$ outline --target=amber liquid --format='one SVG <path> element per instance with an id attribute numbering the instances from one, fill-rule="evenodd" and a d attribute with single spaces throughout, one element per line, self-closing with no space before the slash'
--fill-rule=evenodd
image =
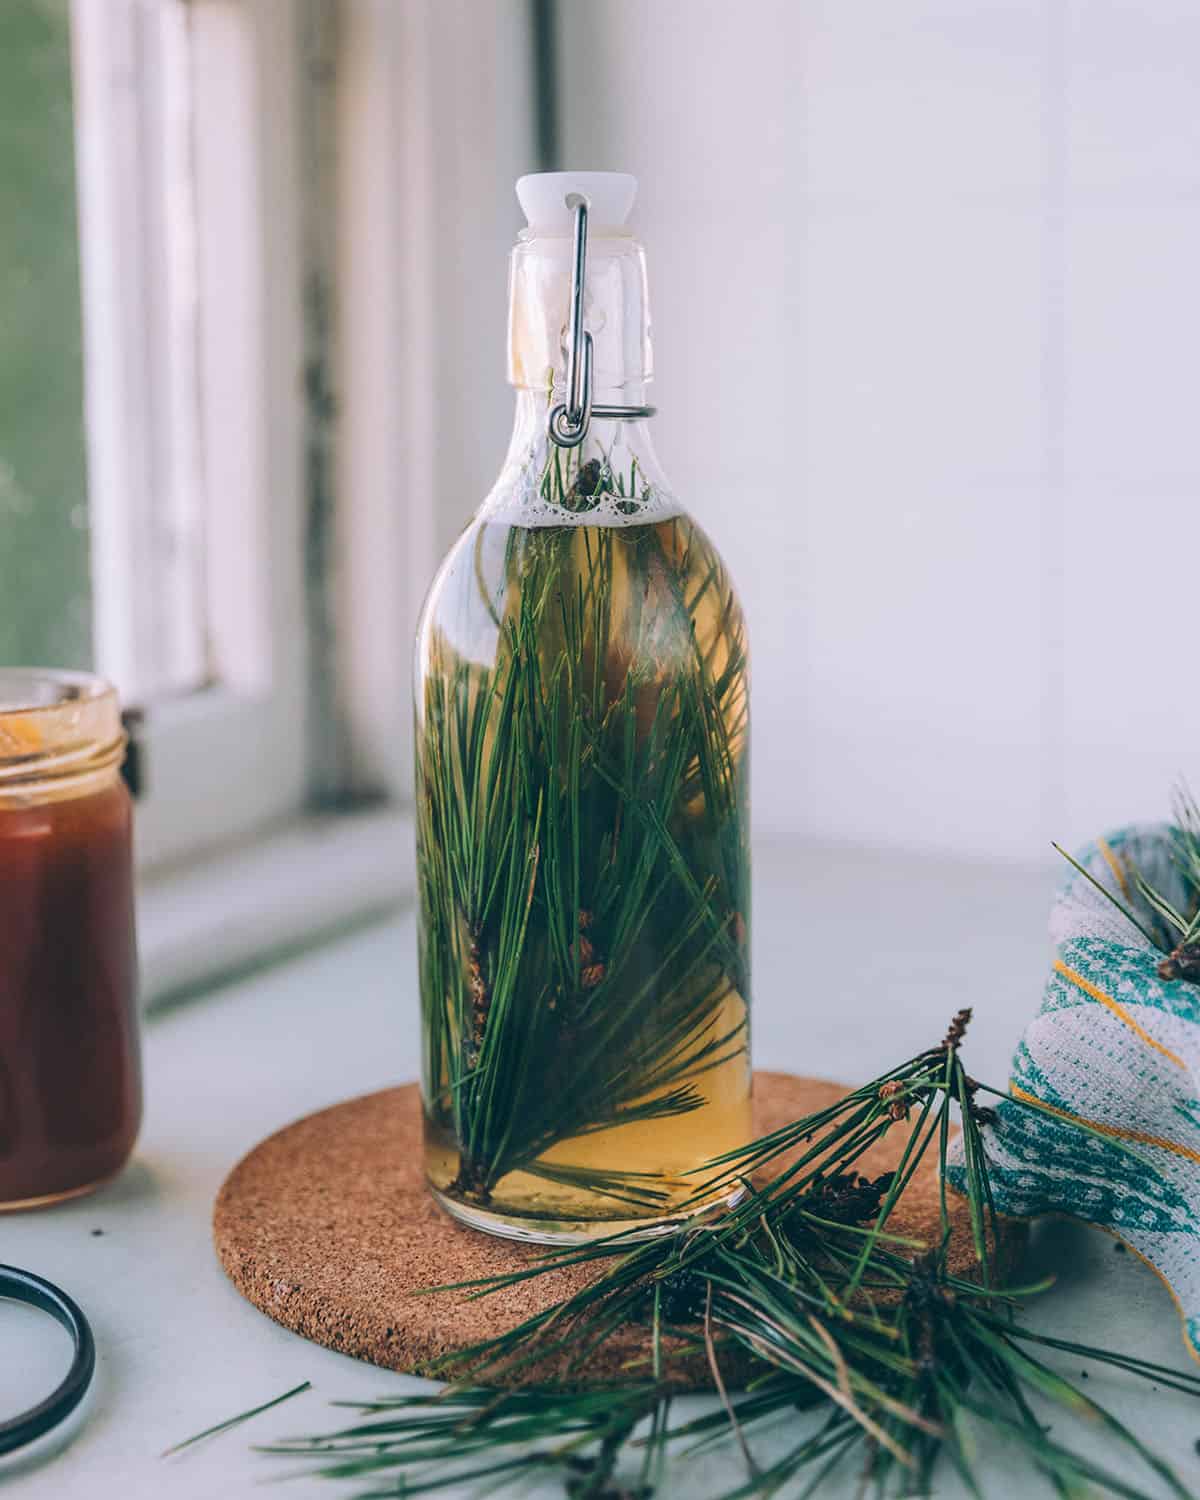
<path id="1" fill-rule="evenodd" d="M 116 1173 L 131 1153 L 141 1117 L 141 1081 L 135 1008 L 136 986 L 130 801 L 123 783 L 117 780 L 90 794 L 26 804 L 0 801 L 0 1208 L 25 1206 L 82 1193 Z"/>
<path id="2" fill-rule="evenodd" d="M 740 607 L 715 552 L 694 523 L 681 518 L 646 525 L 521 528 L 482 520 L 467 531 L 434 584 L 420 637 L 417 733 L 422 926 L 427 1175 L 445 1207 L 461 1219 L 497 1233 L 552 1242 L 654 1225 L 684 1205 L 694 1208 L 704 1163 L 749 1139 L 747 753 L 745 630 Z M 499 971 L 495 922 L 474 929 L 443 867 L 447 805 L 470 795 L 443 770 L 469 757 L 470 713 L 446 713 L 437 730 L 438 704 L 498 703 L 513 672 L 534 673 L 559 712 L 549 731 L 515 711 L 521 744 L 532 747 L 524 764 L 563 836 L 557 846 L 543 825 L 534 841 L 532 811 L 516 835 L 535 842 L 520 979 L 505 1020 L 528 1039 L 498 1062 L 514 1140 L 540 1111 L 555 1123 L 548 1097 L 560 1097 L 568 1114 L 575 1091 L 593 1083 L 597 1069 L 581 1062 L 570 1016 L 595 1025 L 641 994 L 641 1024 L 621 1029 L 619 1046 L 634 1074 L 679 999 L 715 997 L 679 1037 L 674 1058 L 699 1060 L 674 1069 L 669 1088 L 688 1087 L 695 1102 L 686 1112 L 552 1135 L 534 1159 L 483 1183 L 470 1170 L 469 1117 L 454 1105 L 470 1078 L 479 1002 L 489 1006 Z M 654 736 L 668 740 L 677 721 L 680 684 L 715 717 L 708 733 L 721 750 L 722 785 L 715 790 L 690 739 L 677 791 L 664 804 Z M 648 918 L 624 953 L 620 979 L 606 980 L 620 943 L 622 907 L 645 828 L 639 798 L 655 798 L 670 843 L 686 871 L 658 852 L 643 896 Z M 560 882 L 559 903 L 579 912 L 585 947 L 577 972 L 560 962 L 547 935 L 553 903 L 549 882 Z M 580 1170 L 654 1186 L 656 1206 L 580 1183 Z M 628 745 L 640 772 L 619 795 L 595 766 L 608 755 L 615 766 Z M 580 830 L 572 846 L 556 789 L 577 783 Z M 689 929 L 699 889 L 710 891 L 711 926 L 699 924 L 674 962 L 675 942 Z M 572 749 L 572 725 L 583 722 L 605 749 Z M 504 851 L 483 844 L 483 866 L 505 881 Z M 502 732 L 495 717 L 487 730 L 483 769 L 489 772 Z M 518 649 L 513 637 L 534 610 L 537 622 Z M 605 984 L 589 990 L 588 964 L 599 964 Z M 606 1053 L 602 1065 L 618 1075 L 622 1058 Z M 547 1009 L 564 1018 L 559 1045 Z M 663 1086 L 631 1101 L 635 1106 L 669 1091 Z M 704 1047 L 718 1036 L 730 1039 L 712 1055 Z M 487 1139 L 504 1137 L 502 1114 Z M 562 1165 L 577 1181 L 552 1180 Z"/>
<path id="3" fill-rule="evenodd" d="M 621 1126 L 565 1140 L 542 1153 L 538 1162 L 647 1174 L 666 1195 L 659 1209 L 633 1212 L 605 1194 L 551 1183 L 520 1169 L 505 1176 L 483 1205 L 452 1188 L 459 1167 L 459 1152 L 453 1133 L 426 1119 L 425 1156 L 427 1177 L 451 1212 L 464 1221 L 511 1237 L 545 1241 L 568 1241 L 642 1229 L 686 1205 L 689 1214 L 706 1205 L 694 1201 L 697 1187 L 704 1179 L 704 1164 L 751 1139 L 749 1060 L 743 1053 L 696 1081 L 705 1102 L 692 1113 L 662 1120 Z M 740 996 L 728 999 L 725 1021 L 742 1019 L 745 1008 Z"/>

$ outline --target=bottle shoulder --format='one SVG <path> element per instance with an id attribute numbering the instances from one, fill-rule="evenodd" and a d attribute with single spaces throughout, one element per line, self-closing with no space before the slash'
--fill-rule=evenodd
<path id="1" fill-rule="evenodd" d="M 452 646 L 454 653 L 482 664 L 496 662 L 522 629 L 558 637 L 565 614 L 580 607 L 605 614 L 603 629 L 613 646 L 682 669 L 693 665 L 696 640 L 711 641 L 717 634 L 736 638 L 745 650 L 745 624 L 741 601 L 720 553 L 697 522 L 682 510 L 667 518 L 612 526 L 573 517 L 560 525 L 519 526 L 485 508 L 472 519 L 446 556 L 427 595 L 418 632 L 418 664 Z"/>
<path id="2" fill-rule="evenodd" d="M 633 455 L 620 464 L 620 456 L 609 452 L 592 456 L 540 451 L 531 452 L 521 461 L 509 461 L 476 514 L 476 521 L 535 529 L 578 527 L 629 529 L 688 516 L 685 509 L 659 475 L 649 475 Z"/>

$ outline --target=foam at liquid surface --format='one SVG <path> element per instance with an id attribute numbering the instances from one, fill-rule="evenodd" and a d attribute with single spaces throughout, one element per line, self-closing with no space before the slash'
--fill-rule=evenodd
<path id="1" fill-rule="evenodd" d="M 482 519 L 530 528 L 542 528 L 560 526 L 585 526 L 619 528 L 653 524 L 683 515 L 683 508 L 674 498 L 655 492 L 644 499 L 630 500 L 608 495 L 601 496 L 594 507 L 585 511 L 570 510 L 547 502 L 538 497 L 525 503 L 511 499 L 494 506 L 490 502 L 481 514 Z"/>
<path id="2" fill-rule="evenodd" d="M 521 465 L 507 464 L 478 514 L 482 520 L 532 528 L 562 526 L 629 527 L 657 523 L 683 515 L 685 509 L 675 496 L 661 484 L 646 483 L 634 497 L 603 492 L 580 502 L 586 509 L 569 509 L 544 498 L 541 491 L 545 452 L 533 454 Z"/>

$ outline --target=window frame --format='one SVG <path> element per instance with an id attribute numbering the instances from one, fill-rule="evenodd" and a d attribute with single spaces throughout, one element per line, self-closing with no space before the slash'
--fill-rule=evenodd
<path id="1" fill-rule="evenodd" d="M 434 305 L 439 243 L 437 138 L 444 110 L 436 84 L 437 27 L 448 28 L 461 45 L 472 45 L 470 13 L 451 9 L 434 19 L 425 6 L 382 5 L 376 0 L 337 0 L 337 62 L 335 248 L 338 281 L 336 373 L 340 409 L 337 459 L 339 588 L 337 611 L 339 700 L 345 731 L 347 785 L 354 796 L 384 795 L 404 807 L 411 803 L 413 778 L 412 649 L 421 608 L 438 561 L 435 513 L 438 498 L 436 380 L 440 348 Z M 475 137 L 487 140 L 482 109 Z M 459 117 L 454 124 L 470 132 L 472 122 Z"/>
<path id="2" fill-rule="evenodd" d="M 85 363 L 85 390 L 97 669 L 117 681 L 149 686 L 138 732 L 142 777 L 138 827 L 139 867 L 165 866 L 246 837 L 304 810 L 308 789 L 306 614 L 303 559 L 305 519 L 301 164 L 299 134 L 300 52 L 297 9 L 287 0 L 193 0 L 174 9 L 189 75 L 191 169 L 194 186 L 195 471 L 188 473 L 187 431 L 168 473 L 159 458 L 162 421 L 155 423 L 157 388 L 171 383 L 160 357 L 180 310 L 146 294 L 168 276 L 161 228 L 153 219 L 160 154 L 146 149 L 145 132 L 156 124 L 155 61 L 145 42 L 163 0 L 73 0 L 72 14 Z M 156 635 L 182 606 L 179 576 L 155 549 L 152 520 L 165 509 L 176 526 L 196 521 L 190 506 L 203 507 L 203 537 L 194 582 L 205 638 L 167 664 L 194 687 L 174 694 L 152 691 L 162 674 Z"/>
<path id="3" fill-rule="evenodd" d="M 203 678 L 192 691 L 146 701 L 138 737 L 144 787 L 139 813 L 139 935 L 146 1004 L 207 988 L 217 980 L 411 901 L 413 890 L 411 640 L 439 550 L 438 507 L 462 497 L 443 474 L 445 437 L 459 416 L 438 406 L 451 380 L 445 351 L 471 345 L 465 315 L 436 307 L 445 243 L 476 224 L 473 195 L 496 174 L 477 152 L 467 176 L 445 145 L 460 132 L 490 150 L 494 104 L 466 86 L 448 100 L 436 78 L 478 40 L 475 13 L 377 0 L 178 0 L 188 25 L 196 191 L 198 445 L 208 517 L 203 586 L 210 625 Z M 87 382 L 110 381 L 87 411 L 97 517 L 96 567 L 114 555 L 106 584 L 116 630 L 100 661 L 120 661 L 124 610 L 142 542 L 129 516 L 154 499 L 149 465 L 129 437 L 144 386 L 141 289 L 155 270 L 136 193 L 116 194 L 108 164 L 130 159 L 139 128 L 131 27 L 156 0 L 74 0 Z"/>

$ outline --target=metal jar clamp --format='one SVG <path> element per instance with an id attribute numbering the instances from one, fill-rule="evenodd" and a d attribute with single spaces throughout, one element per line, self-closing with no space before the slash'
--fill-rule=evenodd
<path id="1" fill-rule="evenodd" d="M 584 329 L 584 296 L 586 268 L 588 217 L 588 200 L 579 193 L 571 193 L 565 201 L 574 214 L 573 252 L 570 310 L 570 339 L 567 368 L 567 400 L 554 405 L 548 416 L 549 439 L 562 448 L 575 448 L 585 439 L 592 416 L 602 419 L 638 419 L 653 416 L 656 408 L 650 405 L 632 406 L 593 404 L 592 356 L 593 344 L 592 335 Z"/>

